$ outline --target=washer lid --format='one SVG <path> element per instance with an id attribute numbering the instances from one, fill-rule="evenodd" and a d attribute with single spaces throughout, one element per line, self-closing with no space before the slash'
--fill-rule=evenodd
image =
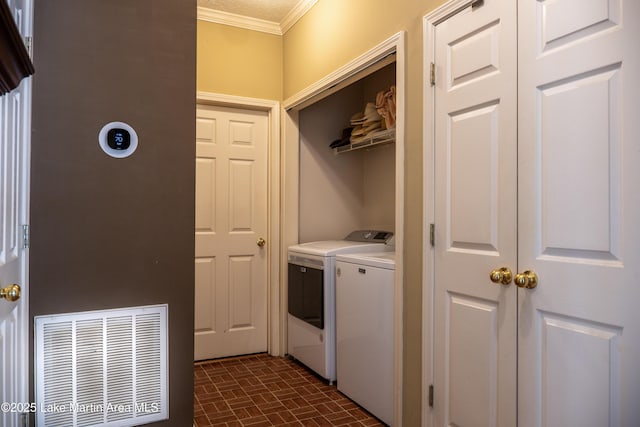
<path id="1" fill-rule="evenodd" d="M 288 247 L 289 252 L 295 252 L 305 254 L 324 256 L 334 256 L 340 253 L 367 252 L 381 252 L 392 248 L 387 246 L 383 243 L 370 243 L 341 240 L 332 240 L 328 241 L 321 241 L 304 243 Z"/>
<path id="2" fill-rule="evenodd" d="M 354 253 L 341 255 L 336 255 L 336 261 L 340 261 L 365 266 L 375 267 L 389 269 L 395 269 L 395 251 L 388 251 L 386 252 Z"/>

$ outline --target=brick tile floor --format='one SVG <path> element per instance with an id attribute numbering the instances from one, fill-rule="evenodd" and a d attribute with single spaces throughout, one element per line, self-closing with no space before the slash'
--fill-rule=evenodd
<path id="1" fill-rule="evenodd" d="M 264 354 L 259 354 L 195 363 L 194 368 L 194 427 L 280 426 L 385 426 L 381 422 L 353 402 L 301 364 L 287 358 L 275 357 Z"/>

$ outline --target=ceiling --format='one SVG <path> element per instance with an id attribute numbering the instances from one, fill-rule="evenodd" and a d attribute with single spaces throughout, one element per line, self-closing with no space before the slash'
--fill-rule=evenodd
<path id="1" fill-rule="evenodd" d="M 301 3 L 305 3 L 305 0 L 197 0 L 197 6 L 215 11 L 223 12 L 246 17 L 268 21 L 279 24 Z"/>

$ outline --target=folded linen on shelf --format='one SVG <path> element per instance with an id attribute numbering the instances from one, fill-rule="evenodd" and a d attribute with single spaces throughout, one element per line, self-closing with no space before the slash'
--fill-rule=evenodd
<path id="1" fill-rule="evenodd" d="M 393 84 L 388 91 L 381 91 L 377 93 L 376 100 L 376 109 L 380 116 L 384 118 L 386 128 L 389 129 L 395 127 L 396 119 L 396 88 Z"/>
<path id="2" fill-rule="evenodd" d="M 388 90 L 384 90 L 377 93 L 375 102 L 367 102 L 363 111 L 355 113 L 351 116 L 349 122 L 351 126 L 343 130 L 341 139 L 333 141 L 330 145 L 331 148 L 341 147 L 349 144 L 358 144 L 367 140 L 375 137 L 381 132 L 395 127 L 396 119 L 396 88 L 393 84 Z"/>
<path id="3" fill-rule="evenodd" d="M 351 136 L 351 142 L 364 140 L 370 133 L 383 127 L 383 119 L 379 114 L 375 104 L 371 102 L 367 102 L 364 112 L 355 113 L 350 120 L 350 124 L 354 127 Z"/>

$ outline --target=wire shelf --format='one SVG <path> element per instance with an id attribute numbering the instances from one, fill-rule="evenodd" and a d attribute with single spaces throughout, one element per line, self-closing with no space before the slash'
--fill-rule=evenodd
<path id="1" fill-rule="evenodd" d="M 337 154 L 353 151 L 359 149 L 382 145 L 396 142 L 395 141 L 395 128 L 374 132 L 370 134 L 362 141 L 360 141 L 343 146 L 334 148 L 334 152 Z"/>

